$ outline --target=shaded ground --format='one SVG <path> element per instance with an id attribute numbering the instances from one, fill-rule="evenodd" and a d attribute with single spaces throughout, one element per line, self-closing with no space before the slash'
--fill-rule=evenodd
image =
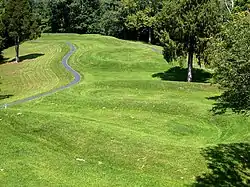
<path id="1" fill-rule="evenodd" d="M 230 110 L 238 114 L 243 114 L 248 115 L 250 110 L 250 108 L 249 103 L 247 103 L 243 100 L 240 101 L 238 98 L 244 98 L 244 96 L 232 95 L 234 96 L 227 97 L 228 93 L 229 92 L 224 92 L 222 95 L 218 96 L 209 97 L 206 99 L 210 100 L 214 100 L 215 102 L 211 110 L 215 115 L 218 115 L 223 114 L 227 112 L 227 110 Z"/>
<path id="2" fill-rule="evenodd" d="M 30 60 L 35 59 L 44 55 L 43 53 L 35 53 L 31 54 L 20 56 L 20 62 L 24 61 L 25 60 Z M 2 64 L 10 62 L 14 62 L 15 60 L 15 58 L 14 58 L 10 60 L 8 59 L 10 58 L 3 58 L 0 62 L 0 64 Z"/>
<path id="3" fill-rule="evenodd" d="M 207 162 L 208 167 L 211 171 L 210 173 L 206 173 L 196 178 L 196 183 L 192 186 L 197 187 L 249 187 L 250 185 L 250 145 L 246 143 L 234 143 L 230 144 L 221 144 L 217 146 L 207 148 L 202 151 L 202 155 L 203 155 Z"/>
<path id="4" fill-rule="evenodd" d="M 12 97 L 14 95 L 9 95 L 11 94 L 7 95 L 0 95 L 0 100 L 1 100 Z"/>
<path id="5" fill-rule="evenodd" d="M 160 78 L 165 81 L 181 81 L 186 82 L 187 80 L 187 68 L 184 68 L 176 66 L 177 67 L 173 67 L 168 70 L 167 71 L 153 74 L 152 77 L 155 78 L 155 77 Z M 208 82 L 209 80 L 212 76 L 212 74 L 202 69 L 195 69 L 194 67 L 193 72 L 193 82 L 202 82 L 200 83 Z"/>

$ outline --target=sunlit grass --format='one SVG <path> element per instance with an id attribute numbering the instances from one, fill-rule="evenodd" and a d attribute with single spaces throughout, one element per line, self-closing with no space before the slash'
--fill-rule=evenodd
<path id="1" fill-rule="evenodd" d="M 97 35 L 44 35 L 38 42 L 24 44 L 27 48 L 27 53 L 44 53 L 44 55 L 33 60 L 33 65 L 40 62 L 39 68 L 32 71 L 33 67 L 24 61 L 20 64 L 6 64 L 0 66 L 2 81 L 1 89 L 7 94 L 13 93 L 12 100 L 35 93 L 45 91 L 71 80 L 71 76 L 67 74 L 61 65 L 59 59 L 68 51 L 64 41 L 69 41 L 78 47 L 77 52 L 70 58 L 70 65 L 83 75 L 81 82 L 71 88 L 47 97 L 32 101 L 0 112 L 0 170 L 0 182 L 5 186 L 158 186 L 181 186 L 193 184 L 196 176 L 207 171 L 205 160 L 200 153 L 201 148 L 221 143 L 246 142 L 250 141 L 249 118 L 236 115 L 229 115 L 213 116 L 210 110 L 213 102 L 206 98 L 220 93 L 216 87 L 209 84 L 162 81 L 156 78 L 152 78 L 152 74 L 168 70 L 172 65 L 166 63 L 160 54 L 153 51 L 145 44 L 140 44 Z M 25 75 L 20 73 L 15 76 L 7 76 L 18 70 L 18 66 L 23 66 L 23 71 L 30 72 L 37 79 L 34 84 L 31 79 L 21 78 Z M 16 86 L 15 82 L 19 80 L 24 80 L 23 91 L 20 85 Z M 51 55 L 50 50 L 59 52 Z M 9 56 L 13 56 L 13 52 L 8 51 Z M 42 79 L 48 76 L 52 79 Z M 9 100 L 2 100 L 1 104 Z M 53 49 L 48 46 L 54 45 Z"/>

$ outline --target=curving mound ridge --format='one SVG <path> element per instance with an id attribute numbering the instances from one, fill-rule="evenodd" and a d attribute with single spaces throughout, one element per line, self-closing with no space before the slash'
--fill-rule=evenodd
<path id="1" fill-rule="evenodd" d="M 28 44 L 35 47 L 51 43 L 55 45 L 68 40 L 75 45 L 78 49 L 70 59 L 69 64 L 83 76 L 81 82 L 74 87 L 34 101 L 1 111 L 0 119 L 0 160 L 0 182 L 6 186 L 80 186 L 136 186 L 181 186 L 190 185 L 195 182 L 196 177 L 208 172 L 206 162 L 207 156 L 202 154 L 207 147 L 212 147 L 207 152 L 216 166 L 222 162 L 231 164 L 226 158 L 235 158 L 241 149 L 248 150 L 248 143 L 250 139 L 249 118 L 231 114 L 213 116 L 209 111 L 212 105 L 213 101 L 206 99 L 218 94 L 217 88 L 205 83 L 190 83 L 171 81 L 165 81 L 152 77 L 153 74 L 166 71 L 172 67 L 164 61 L 163 57 L 146 45 L 95 35 L 44 35 L 39 42 Z M 3 77 L 2 86 L 7 79 L 11 84 L 9 90 L 13 90 L 15 85 L 11 78 Z M 64 69 L 57 77 L 62 79 L 66 82 Z M 52 59 L 49 64 L 54 67 L 59 63 Z M 230 152 L 230 156 L 224 157 L 222 149 Z M 226 148 L 214 147 L 219 144 L 227 144 Z M 40 58 L 48 59 L 53 57 L 46 54 Z M 207 176 L 212 183 L 216 176 Z M 229 174 L 221 172 L 221 178 L 225 177 Z M 224 159 L 215 159 L 213 153 Z M 42 74 L 54 75 L 44 70 Z M 205 179 L 198 182 L 206 184 Z M 6 92 L 9 86 L 4 86 Z M 245 144 L 235 144 L 242 142 Z M 45 85 L 49 85 L 48 81 Z"/>

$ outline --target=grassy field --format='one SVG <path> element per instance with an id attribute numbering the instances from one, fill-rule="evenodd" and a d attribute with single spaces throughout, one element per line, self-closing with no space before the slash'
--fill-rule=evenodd
<path id="1" fill-rule="evenodd" d="M 43 92 L 70 82 L 73 78 L 62 67 L 60 60 L 68 49 L 64 41 L 69 41 L 77 47 L 77 52 L 70 58 L 70 65 L 81 74 L 82 78 L 81 82 L 73 87 L 53 95 L 0 111 L 0 183 L 4 186 L 128 186 L 136 187 L 171 186 L 188 186 L 195 182 L 195 178 L 204 172 L 208 172 L 205 158 L 200 154 L 202 149 L 207 147 L 225 143 L 229 144 L 250 141 L 250 119 L 239 115 L 229 114 L 215 116 L 210 112 L 213 102 L 206 98 L 218 95 L 218 89 L 210 84 L 200 83 L 190 83 L 171 81 L 164 81 L 158 78 L 152 78 L 153 74 L 160 73 L 172 68 L 172 64 L 167 64 L 159 53 L 154 52 L 148 45 L 96 35 L 46 35 L 34 42 L 27 42 L 21 46 L 21 55 L 34 54 L 41 54 L 32 59 L 26 59 L 19 64 L 0 64 L 1 84 L 1 95 L 14 95 L 5 99 L 1 98 L 0 103 L 4 103 L 29 96 L 36 93 Z M 11 59 L 14 53 L 13 49 L 7 49 L 4 54 Z"/>

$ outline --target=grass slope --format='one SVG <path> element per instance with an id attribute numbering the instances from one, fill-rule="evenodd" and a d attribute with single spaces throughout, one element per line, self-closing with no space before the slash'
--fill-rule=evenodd
<path id="1" fill-rule="evenodd" d="M 63 42 L 70 41 L 77 46 L 78 50 L 70 60 L 70 64 L 84 77 L 79 84 L 71 88 L 47 97 L 0 111 L 0 182 L 5 186 L 179 186 L 190 185 L 195 181 L 195 177 L 207 171 L 205 160 L 200 153 L 201 148 L 221 143 L 250 142 L 249 118 L 235 115 L 229 115 L 213 116 L 209 111 L 213 102 L 205 98 L 218 94 L 217 88 L 207 84 L 163 81 L 152 78 L 152 74 L 160 72 L 171 68 L 158 53 L 153 52 L 147 45 L 135 43 L 97 35 L 45 35 L 36 43 L 26 43 L 28 53 L 35 52 L 41 52 L 45 54 L 31 62 L 25 61 L 19 65 L 6 64 L 0 66 L 2 78 L 2 86 L 6 93 L 14 93 L 11 99 L 15 99 L 57 86 L 70 78 L 61 67 L 58 60 L 65 52 Z M 31 73 L 36 78 L 36 85 L 30 79 L 22 78 L 27 75 L 20 73 L 15 76 L 7 76 L 13 72 L 19 70 L 18 66 L 23 66 L 23 71 Z M 21 79 L 26 86 L 16 84 Z M 51 76 L 50 80 L 42 78 Z M 33 66 L 39 68 L 32 71 Z M 52 43 L 54 47 L 49 48 Z"/>
<path id="2" fill-rule="evenodd" d="M 68 52 L 69 48 L 64 42 L 50 43 L 41 40 L 36 42 L 33 41 L 24 43 L 20 48 L 21 57 L 19 58 L 23 61 L 18 64 L 14 64 L 12 61 L 14 56 L 14 48 L 10 48 L 4 51 L 4 56 L 7 62 L 1 65 L 0 72 L 1 77 L 0 78 L 0 104 L 6 103 L 12 101 L 34 95 L 39 93 L 44 92 L 68 83 L 72 79 L 72 75 L 66 71 L 60 63 L 64 55 Z M 6 97 L 6 99 L 2 99 Z"/>

